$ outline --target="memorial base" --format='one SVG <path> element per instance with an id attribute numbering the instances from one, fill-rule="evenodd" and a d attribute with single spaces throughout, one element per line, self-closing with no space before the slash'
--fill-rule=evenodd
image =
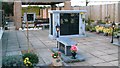
<path id="1" fill-rule="evenodd" d="M 114 42 L 113 44 L 119 46 L 120 46 L 120 44 L 118 42 Z"/>
<path id="2" fill-rule="evenodd" d="M 79 54 L 76 55 L 76 59 L 73 59 L 72 56 L 67 56 L 63 53 L 61 53 L 61 58 L 64 62 L 68 63 L 77 62 L 85 61 L 85 57 L 83 55 Z M 57 50 L 59 49 L 55 48 L 50 49 L 53 51 L 51 52 L 54 52 L 59 51 Z"/>

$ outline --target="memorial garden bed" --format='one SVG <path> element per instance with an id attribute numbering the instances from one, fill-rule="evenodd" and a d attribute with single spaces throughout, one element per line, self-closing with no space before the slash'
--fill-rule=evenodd
<path id="1" fill-rule="evenodd" d="M 100 21 L 102 20 L 96 21 L 92 20 L 88 20 L 87 22 L 86 20 L 86 31 L 95 32 L 98 34 L 103 34 L 105 36 L 112 36 L 112 32 L 113 30 L 112 26 L 112 22 L 107 23 L 109 22 Z M 114 28 L 114 36 L 115 38 L 118 33 L 118 31 L 120 31 L 118 24 L 117 22 Z"/>

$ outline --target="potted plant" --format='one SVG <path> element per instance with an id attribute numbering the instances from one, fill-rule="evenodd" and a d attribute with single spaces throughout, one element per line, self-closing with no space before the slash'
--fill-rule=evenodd
<path id="1" fill-rule="evenodd" d="M 35 66 L 39 61 L 38 56 L 34 53 L 25 53 L 23 56 L 24 65 L 27 67 L 30 67 L 28 68 Z"/>
<path id="2" fill-rule="evenodd" d="M 53 64 L 54 62 L 57 63 L 55 62 L 59 63 L 60 61 L 61 52 L 57 51 L 59 52 L 54 52 L 52 55 L 52 57 L 54 61 Z"/>
<path id="3" fill-rule="evenodd" d="M 76 45 L 72 45 L 70 49 L 71 50 L 72 58 L 75 59 L 76 59 L 76 54 L 78 53 L 76 53 L 78 49 Z"/>
<path id="4" fill-rule="evenodd" d="M 55 59 L 59 57 L 61 53 L 59 52 L 54 52 L 52 55 L 53 58 Z"/>

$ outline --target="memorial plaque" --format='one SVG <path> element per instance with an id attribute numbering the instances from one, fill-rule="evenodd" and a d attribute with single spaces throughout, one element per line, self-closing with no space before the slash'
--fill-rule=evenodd
<path id="1" fill-rule="evenodd" d="M 59 42 L 59 50 L 63 53 L 65 54 L 65 45 Z"/>
<path id="2" fill-rule="evenodd" d="M 71 56 L 71 51 L 70 50 L 71 46 L 67 46 L 59 42 L 59 51 L 60 51 L 66 55 L 69 56 Z"/>
<path id="3" fill-rule="evenodd" d="M 60 13 L 60 27 L 61 25 L 60 30 L 60 35 L 72 35 L 79 34 L 79 13 Z"/>
<path id="4" fill-rule="evenodd" d="M 34 19 L 34 14 L 27 14 L 27 21 L 33 21 Z"/>

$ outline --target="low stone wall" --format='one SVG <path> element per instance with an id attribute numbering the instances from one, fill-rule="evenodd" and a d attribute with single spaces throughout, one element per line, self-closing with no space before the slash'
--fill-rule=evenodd
<path id="1" fill-rule="evenodd" d="M 2 37 L 3 31 L 0 26 L 0 68 L 2 67 Z"/>

